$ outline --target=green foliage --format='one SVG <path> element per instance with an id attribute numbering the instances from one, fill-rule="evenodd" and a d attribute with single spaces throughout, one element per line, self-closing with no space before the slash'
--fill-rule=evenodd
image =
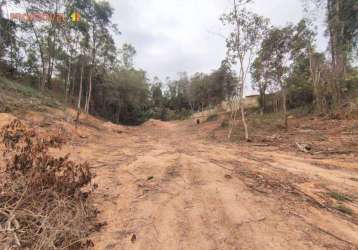
<path id="1" fill-rule="evenodd" d="M 221 123 L 221 127 L 224 128 L 228 128 L 229 126 L 229 120 L 228 119 L 224 119 Z"/>
<path id="2" fill-rule="evenodd" d="M 357 93 L 358 91 L 358 68 L 352 68 L 347 72 L 347 76 L 344 82 L 344 86 L 346 89 L 348 93 Z"/>
<path id="3" fill-rule="evenodd" d="M 38 97 L 38 98 L 42 97 L 41 93 L 38 92 L 38 91 L 27 84 L 19 84 L 18 82 L 12 81 L 3 77 L 0 77 L 0 84 L 1 88 L 15 92 L 25 96 L 32 97 Z"/>
<path id="4" fill-rule="evenodd" d="M 218 114 L 212 114 L 208 116 L 206 121 L 209 122 L 213 121 L 217 121 L 219 117 Z"/>
<path id="5" fill-rule="evenodd" d="M 353 214 L 353 210 L 341 204 L 340 204 L 336 206 L 335 205 L 335 209 L 336 209 L 341 212 L 346 214 L 351 215 Z"/>
<path id="6" fill-rule="evenodd" d="M 20 52 L 20 48 L 21 42 L 18 38 L 16 34 L 18 26 L 13 21 L 3 17 L 0 10 L 0 72 L 1 73 L 7 76 L 14 76 L 19 67 L 21 63 L 22 57 Z M 2 5 L 0 2 L 0 8 L 1 10 Z"/>
<path id="7" fill-rule="evenodd" d="M 292 26 L 287 26 L 282 28 L 271 28 L 262 43 L 262 47 L 260 53 L 260 55 L 270 71 L 273 79 L 278 85 L 282 87 L 285 84 L 284 81 L 289 69 L 289 62 L 290 44 L 292 32 Z"/>
<path id="8" fill-rule="evenodd" d="M 287 92 L 289 108 L 296 108 L 313 104 L 319 99 L 324 105 L 329 106 L 335 90 L 343 90 L 347 93 L 356 92 L 358 84 L 357 70 L 350 66 L 348 62 L 354 62 L 354 56 L 357 52 L 358 7 L 355 0 L 340 1 L 336 0 L 314 0 L 326 3 L 328 28 L 331 44 L 331 57 L 344 61 L 345 79 L 337 77 L 336 66 L 330 66 L 324 55 L 316 52 L 314 44 L 316 35 L 309 27 L 313 25 L 306 20 L 302 20 L 296 25 L 269 28 L 267 19 L 249 11 L 247 4 L 253 1 L 235 0 L 233 8 L 220 19 L 224 25 L 234 27 L 227 40 L 227 57 L 218 68 L 207 74 L 199 73 L 190 76 L 185 73 L 180 73 L 177 79 L 161 82 L 157 77 L 153 82 L 149 82 L 144 71 L 135 67 L 134 60 L 137 51 L 131 44 L 125 43 L 119 46 L 115 44 L 114 34 L 119 34 L 118 28 L 112 22 L 113 9 L 108 1 L 85 0 L 69 1 L 17 0 L 12 3 L 27 12 L 59 13 L 64 11 L 66 19 L 62 22 L 51 21 L 47 22 L 14 21 L 4 18 L 1 7 L 5 3 L 0 1 L 0 75 L 12 75 L 25 80 L 26 84 L 13 87 L 16 91 L 29 96 L 41 95 L 38 91 L 28 86 L 36 86 L 44 92 L 49 88 L 53 88 L 64 96 L 65 104 L 77 104 L 87 112 L 101 116 L 114 122 L 122 122 L 128 124 L 138 124 L 151 117 L 164 120 L 182 119 L 194 112 L 212 107 L 237 94 L 243 95 L 246 72 L 250 68 L 253 81 L 253 88 L 260 93 L 260 103 L 264 110 L 270 98 L 265 94 L 283 89 Z M 321 75 L 320 83 L 314 88 L 312 68 L 317 69 Z M 72 22 L 69 18 L 74 11 L 78 11 L 81 16 L 80 22 Z M 236 63 L 241 65 L 237 74 L 230 66 Z M 247 64 L 256 53 L 257 57 L 251 66 Z M 331 85 L 331 81 L 339 82 L 339 86 Z"/>
<path id="9" fill-rule="evenodd" d="M 5 101 L 2 105 L 18 108 L 25 108 L 30 106 L 36 109 L 41 109 L 42 105 L 56 108 L 60 107 L 61 103 L 52 96 L 51 95 L 39 92 L 36 88 L 34 88 L 27 82 L 20 83 L 16 81 L 8 79 L 4 77 L 0 77 L 0 93 L 4 93 L 6 96 L 1 96 L 1 100 L 3 97 Z M 14 92 L 16 94 L 13 96 Z"/>
<path id="10" fill-rule="evenodd" d="M 345 194 L 337 192 L 331 191 L 333 192 L 329 192 L 328 195 L 335 199 L 339 201 L 353 201 L 351 197 Z"/>
<path id="11" fill-rule="evenodd" d="M 190 77 L 184 72 L 178 74 L 178 79 L 174 80 L 167 79 L 166 88 L 163 88 L 163 85 L 157 77 L 151 87 L 151 97 L 153 117 L 165 120 L 176 119 L 183 119 L 188 117 L 194 111 L 202 110 L 220 103 L 233 95 L 236 83 L 236 78 L 229 65 L 225 62 L 223 62 L 219 69 L 213 71 L 211 74 L 197 73 Z"/>
<path id="12" fill-rule="evenodd" d="M 150 113 L 149 106 L 150 108 L 149 97 L 150 91 L 145 72 L 141 70 L 121 68 L 118 68 L 106 76 L 101 86 L 97 86 L 98 91 L 102 92 L 103 94 L 94 96 L 95 108 L 95 112 L 102 114 L 106 118 L 116 122 L 121 122 L 125 124 L 136 125 L 145 121 L 150 117 Z"/>
<path id="13" fill-rule="evenodd" d="M 122 63 L 124 67 L 128 69 L 133 67 L 133 59 L 136 53 L 136 51 L 134 47 L 130 44 L 124 43 L 121 50 Z"/>
<path id="14" fill-rule="evenodd" d="M 354 56 L 354 55 L 358 48 L 358 38 L 357 34 L 358 28 L 358 4 L 356 0 L 347 0 L 343 1 L 337 0 L 327 0 L 327 19 L 328 29 L 330 33 L 331 43 L 333 46 L 333 51 L 332 49 L 333 56 L 340 57 L 339 53 L 343 53 L 346 61 L 349 56 Z"/>
<path id="15" fill-rule="evenodd" d="M 293 62 L 292 69 L 286 81 L 287 83 L 288 93 L 289 107 L 294 108 L 308 104 L 311 104 L 313 101 L 313 91 L 312 84 L 310 81 L 309 63 L 307 58 L 301 58 Z"/>

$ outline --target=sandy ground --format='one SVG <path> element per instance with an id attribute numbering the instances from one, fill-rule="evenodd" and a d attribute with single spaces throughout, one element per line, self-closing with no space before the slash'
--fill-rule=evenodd
<path id="1" fill-rule="evenodd" d="M 356 157 L 341 155 L 328 157 L 281 150 L 274 146 L 263 146 L 252 144 L 235 144 L 209 139 L 200 126 L 196 126 L 193 121 L 177 122 L 163 122 L 152 120 L 139 127 L 131 128 L 107 123 L 88 117 L 80 127 L 76 130 L 65 122 L 56 122 L 53 117 L 42 118 L 38 115 L 32 114 L 23 117 L 31 127 L 44 130 L 48 127 L 65 129 L 69 142 L 60 153 L 71 153 L 71 158 L 80 161 L 88 161 L 96 175 L 95 181 L 98 187 L 94 195 L 95 202 L 100 212 L 98 219 L 106 225 L 92 237 L 96 249 L 280 249 L 358 249 L 358 165 Z M 0 124 L 4 123 L 11 118 L 1 115 Z M 329 194 L 333 192 L 338 194 L 338 198 Z"/>
<path id="2" fill-rule="evenodd" d="M 216 142 L 203 138 L 202 134 L 191 121 L 166 123 L 152 120 L 137 128 L 129 128 L 107 133 L 102 133 L 84 145 L 73 145 L 71 151 L 81 160 L 88 160 L 97 174 L 95 181 L 99 186 L 95 196 L 96 204 L 101 212 L 100 220 L 107 222 L 105 227 L 93 236 L 96 249 L 358 249 L 357 201 L 358 181 L 358 163 L 353 159 L 320 157 L 303 154 L 283 152 L 274 147 L 260 147 Z M 333 190 L 338 193 L 350 195 L 348 200 L 337 201 L 327 194 Z M 351 214 L 340 212 L 337 207 L 350 207 Z"/>

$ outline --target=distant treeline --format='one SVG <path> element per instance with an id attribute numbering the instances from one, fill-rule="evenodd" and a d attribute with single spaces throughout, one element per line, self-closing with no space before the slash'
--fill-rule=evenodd
<path id="1" fill-rule="evenodd" d="M 221 65 L 210 73 L 197 73 L 191 76 L 185 73 L 178 73 L 178 79 L 167 79 L 163 82 L 157 78 L 148 79 L 146 72 L 135 67 L 133 60 L 136 54 L 135 48 L 130 44 L 116 45 L 114 35 L 120 35 L 120 28 L 111 22 L 113 10 L 108 1 L 82 0 L 71 1 L 19 0 L 0 1 L 0 73 L 10 78 L 21 78 L 40 91 L 47 89 L 60 92 L 64 99 L 65 105 L 71 105 L 80 111 L 101 116 L 114 122 L 130 124 L 138 124 L 151 117 L 159 118 L 165 120 L 182 118 L 195 111 L 204 109 L 239 95 L 241 75 L 233 70 L 235 62 L 229 57 L 223 60 Z M 293 107 L 310 104 L 322 113 L 340 105 L 346 94 L 356 90 L 358 76 L 357 69 L 353 67 L 357 61 L 357 43 L 358 9 L 356 0 L 311 0 L 315 4 L 320 5 L 327 13 L 327 33 L 330 41 L 328 53 L 319 53 L 315 48 L 316 33 L 310 28 L 314 25 L 307 20 L 302 20 L 298 24 L 281 27 L 264 26 L 260 47 L 249 66 L 253 87 L 259 92 L 262 111 L 266 111 L 265 94 L 279 92 L 285 93 L 289 107 Z M 5 4 L 13 5 L 26 13 L 49 13 L 53 15 L 63 15 L 62 20 L 52 19 L 47 21 L 27 20 L 13 20 L 6 18 L 3 11 Z M 228 46 L 240 46 L 237 41 L 228 39 Z"/>

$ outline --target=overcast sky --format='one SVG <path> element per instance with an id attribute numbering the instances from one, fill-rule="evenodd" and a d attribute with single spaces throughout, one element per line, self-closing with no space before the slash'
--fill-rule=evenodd
<path id="1" fill-rule="evenodd" d="M 208 72 L 219 67 L 221 61 L 225 56 L 225 39 L 215 33 L 226 35 L 224 29 L 219 20 L 220 16 L 229 9 L 231 1 L 227 0 L 109 0 L 115 10 L 113 22 L 118 24 L 122 34 L 118 39 L 119 43 L 128 42 L 134 45 L 137 51 L 134 65 L 147 71 L 150 77 L 157 76 L 164 80 L 166 76 L 176 78 L 178 72 L 186 71 L 190 74 L 197 72 Z M 284 25 L 289 22 L 297 23 L 303 16 L 302 0 L 256 0 L 253 6 L 254 11 L 259 14 L 270 18 L 273 25 Z M 319 49 L 324 50 L 326 46 L 326 41 L 321 34 L 319 40 Z M 323 31 L 323 19 L 317 22 Z"/>

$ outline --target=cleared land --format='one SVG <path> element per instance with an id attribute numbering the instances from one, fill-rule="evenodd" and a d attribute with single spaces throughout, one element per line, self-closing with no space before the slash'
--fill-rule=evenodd
<path id="1" fill-rule="evenodd" d="M 21 117 L 28 125 L 43 133 L 61 128 L 68 142 L 61 150 L 52 152 L 59 155 L 71 152 L 71 158 L 77 161 L 88 161 L 96 175 L 95 181 L 98 187 L 95 193 L 95 203 L 100 212 L 99 221 L 106 223 L 100 232 L 93 234 L 95 249 L 357 249 L 358 243 L 358 174 L 357 153 L 353 143 L 349 153 L 325 153 L 320 149 L 309 154 L 298 151 L 290 140 L 280 143 L 271 138 L 259 143 L 258 134 L 255 142 L 238 144 L 219 141 L 225 130 L 220 127 L 220 121 L 207 122 L 198 126 L 193 121 L 173 122 L 163 122 L 151 120 L 139 127 L 125 127 L 101 121 L 89 116 L 83 119 L 77 131 L 72 124 L 63 121 L 63 113 L 52 109 L 47 112 L 29 112 Z M 346 135 L 348 128 L 352 133 L 349 138 L 355 138 L 355 122 L 343 122 L 346 126 L 338 135 Z M 13 116 L 1 113 L 0 125 L 6 124 Z M 322 143 L 326 142 L 338 134 L 328 130 L 323 135 L 328 137 Z M 275 137 L 285 138 L 284 134 Z M 313 125 L 319 121 L 311 120 Z"/>

